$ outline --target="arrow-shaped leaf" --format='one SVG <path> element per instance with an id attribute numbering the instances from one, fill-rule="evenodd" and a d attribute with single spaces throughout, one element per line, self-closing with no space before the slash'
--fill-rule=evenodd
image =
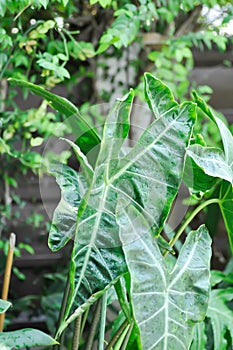
<path id="1" fill-rule="evenodd" d="M 144 86 L 144 92 L 147 103 L 153 113 L 154 117 L 157 118 L 161 117 L 164 113 L 166 113 L 172 108 L 178 105 L 178 104 L 174 99 L 173 95 L 170 89 L 163 83 L 159 80 L 154 78 L 150 73 L 145 73 L 145 80 L 146 84 Z"/>
<path id="2" fill-rule="evenodd" d="M 142 135 L 134 147 L 126 154 L 121 150 L 129 129 L 129 116 L 133 97 L 132 92 L 122 99 L 117 101 L 110 113 L 105 125 L 99 155 L 97 160 L 92 183 L 79 206 L 77 227 L 74 248 L 72 256 L 71 287 L 72 291 L 66 313 L 66 319 L 60 328 L 60 332 L 91 303 L 95 301 L 98 296 L 122 274 L 127 271 L 119 235 L 119 231 L 115 215 L 117 199 L 119 195 L 138 209 L 150 224 L 156 234 L 160 232 L 178 190 L 181 181 L 186 147 L 188 146 L 195 117 L 195 105 L 191 103 L 185 103 L 181 105 L 176 104 L 169 111 L 165 111 L 160 118 L 156 119 Z M 74 312 L 74 304 L 77 308 Z M 147 86 L 147 91 L 151 88 Z"/>
<path id="3" fill-rule="evenodd" d="M 192 339 L 193 329 L 196 323 L 204 319 L 207 310 L 210 284 L 209 281 L 209 274 L 211 251 L 211 240 L 206 228 L 202 226 L 196 231 L 190 232 L 181 250 L 176 264 L 171 272 L 167 269 L 165 260 L 160 251 L 147 223 L 139 212 L 131 206 L 125 207 L 124 203 L 118 206 L 118 222 L 121 228 L 120 233 L 127 264 L 131 275 L 131 286 L 132 300 L 135 319 L 140 329 L 142 345 L 143 349 L 154 350 L 189 349 Z"/>

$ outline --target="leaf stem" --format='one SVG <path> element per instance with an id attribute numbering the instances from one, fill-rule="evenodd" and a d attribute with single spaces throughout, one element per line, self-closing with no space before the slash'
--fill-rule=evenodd
<path id="1" fill-rule="evenodd" d="M 91 307 L 88 307 L 84 314 L 82 318 L 82 322 L 80 336 L 82 336 L 85 326 L 88 315 L 90 308 Z"/>
<path id="2" fill-rule="evenodd" d="M 194 218 L 199 212 L 207 206 L 213 204 L 218 203 L 221 201 L 217 198 L 212 198 L 200 204 L 190 215 L 181 226 L 177 232 L 174 236 L 170 241 L 169 244 L 171 248 L 172 248 L 181 235 L 188 225 Z M 169 252 L 167 250 L 164 255 L 165 258 L 167 256 Z"/>
<path id="3" fill-rule="evenodd" d="M 97 304 L 95 310 L 89 335 L 86 348 L 85 350 L 92 350 L 93 348 L 93 343 L 96 331 L 96 330 L 99 320 L 100 313 L 101 307 L 102 298 L 100 298 L 97 302 Z"/>
<path id="4" fill-rule="evenodd" d="M 110 341 L 108 345 L 105 350 L 111 350 L 112 346 L 115 344 L 121 335 L 123 331 L 124 331 L 128 324 L 128 320 L 125 320 L 114 335 Z"/>
<path id="5" fill-rule="evenodd" d="M 129 308 L 127 299 L 121 281 L 120 277 L 115 284 L 114 285 L 114 286 L 118 299 L 119 302 L 123 312 L 126 318 L 130 323 L 131 320 L 131 315 L 130 308 Z"/>
<path id="6" fill-rule="evenodd" d="M 56 335 L 57 335 L 58 331 L 58 330 L 63 319 L 65 313 L 68 300 L 68 299 L 70 292 L 70 281 L 69 274 L 68 274 L 64 292 L 61 307 L 58 322 Z M 62 341 L 60 341 L 60 345 L 55 345 L 54 350 L 58 350 L 62 349 Z M 56 336 L 54 337 L 56 338 Z"/>
<path id="7" fill-rule="evenodd" d="M 78 350 L 80 341 L 80 335 L 81 323 L 82 317 L 80 314 L 80 317 L 79 315 L 75 321 L 74 330 L 73 339 L 72 350 Z"/>
<path id="8" fill-rule="evenodd" d="M 121 350 L 125 350 L 128 344 L 129 339 L 132 332 L 134 326 L 134 322 L 132 322 L 129 329 L 128 330 L 127 334 L 122 345 Z"/>
<path id="9" fill-rule="evenodd" d="M 98 350 L 104 350 L 105 331 L 106 320 L 107 302 L 107 291 L 103 294 L 102 299 L 101 311 L 100 322 L 100 330 L 98 346 Z"/>

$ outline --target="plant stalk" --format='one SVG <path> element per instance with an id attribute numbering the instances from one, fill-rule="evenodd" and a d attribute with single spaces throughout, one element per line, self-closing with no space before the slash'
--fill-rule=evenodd
<path id="1" fill-rule="evenodd" d="M 100 320 L 100 332 L 98 344 L 98 350 L 104 350 L 105 331 L 106 320 L 107 302 L 107 291 L 103 294 L 102 299 L 101 311 Z"/>
<path id="2" fill-rule="evenodd" d="M 189 224 L 199 212 L 207 206 L 213 204 L 219 203 L 221 201 L 217 198 L 212 198 L 200 204 L 191 214 L 185 221 L 181 226 L 177 232 L 174 236 L 170 241 L 169 243 L 170 247 L 173 247 L 178 239 L 179 239 L 183 232 Z M 167 250 L 164 255 L 165 258 L 167 256 L 169 252 Z"/>
<path id="3" fill-rule="evenodd" d="M 73 339 L 72 350 L 78 350 L 80 341 L 80 334 L 81 324 L 82 316 L 80 316 L 82 315 L 78 316 L 76 320 L 75 319 L 74 332 Z"/>
<path id="4" fill-rule="evenodd" d="M 65 313 L 68 300 L 68 299 L 70 292 L 70 283 L 69 274 L 68 274 L 66 283 L 65 288 L 64 294 L 63 296 L 62 303 L 58 320 L 56 335 L 62 321 Z M 63 336 L 61 336 L 59 340 L 60 340 L 60 344 L 54 346 L 54 350 L 62 350 Z M 55 338 L 56 336 L 55 334 Z"/>
<path id="5" fill-rule="evenodd" d="M 134 322 L 132 322 L 126 336 L 122 345 L 121 350 L 125 350 L 127 346 L 130 336 L 134 326 Z"/>
<path id="6" fill-rule="evenodd" d="M 102 298 L 100 298 L 97 302 L 97 304 L 95 310 L 89 335 L 86 348 L 85 350 L 92 350 L 93 348 L 93 344 L 95 335 L 99 320 L 101 307 Z"/>
<path id="7" fill-rule="evenodd" d="M 111 350 L 111 349 L 117 341 L 127 326 L 128 324 L 128 320 L 125 320 L 121 326 L 119 328 L 109 343 L 105 350 Z"/>

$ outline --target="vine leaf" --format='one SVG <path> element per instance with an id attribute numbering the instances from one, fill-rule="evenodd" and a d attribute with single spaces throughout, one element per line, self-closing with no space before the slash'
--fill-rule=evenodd
<path id="1" fill-rule="evenodd" d="M 226 303 L 233 300 L 233 288 L 229 288 L 225 289 L 220 289 L 212 290 L 210 296 L 210 301 L 207 313 L 207 317 L 210 318 L 211 323 L 213 331 L 214 339 L 214 350 L 226 350 L 229 348 L 227 343 L 226 334 L 227 330 L 233 343 L 233 330 L 232 326 L 233 322 L 233 311 L 228 307 Z"/>
<path id="2" fill-rule="evenodd" d="M 133 95 L 133 90 L 115 103 L 105 123 L 100 150 L 94 171 L 92 182 L 79 205 L 74 247 L 72 254 L 72 262 L 70 278 L 71 292 L 65 316 L 58 333 L 62 332 L 70 322 L 78 316 L 123 274 L 127 272 L 127 268 L 119 236 L 119 228 L 116 222 L 116 206 L 118 196 L 123 196 L 125 200 L 137 208 L 146 219 L 156 235 L 161 231 L 181 182 L 186 148 L 188 146 L 195 118 L 195 107 L 193 103 L 176 104 L 166 113 L 156 120 L 146 129 L 132 149 L 126 155 L 124 151 L 124 142 L 127 137 L 130 125 L 129 120 Z M 158 80 L 151 76 L 150 80 Z M 149 83 L 147 78 L 145 84 Z M 147 86 L 147 91 L 151 88 Z"/>
<path id="3" fill-rule="evenodd" d="M 141 336 L 141 340 L 143 349 L 152 350 L 189 349 L 192 340 L 193 330 L 196 323 L 202 321 L 206 314 L 208 304 L 210 283 L 209 277 L 211 250 L 211 239 L 204 225 L 200 227 L 197 231 L 192 231 L 188 236 L 181 250 L 176 264 L 172 271 L 168 270 L 165 260 L 160 251 L 147 223 L 139 212 L 132 206 L 127 206 L 121 201 L 118 207 L 118 223 L 120 226 L 120 235 L 122 242 L 126 260 L 131 277 L 131 287 L 133 310 L 136 322 L 139 328 Z"/>
<path id="4" fill-rule="evenodd" d="M 38 330 L 27 328 L 29 329 L 24 329 L 10 332 L 6 332 L 0 333 L 0 348 L 3 350 L 10 350 L 13 348 L 21 349 L 26 347 L 39 346 L 49 346 L 53 345 L 58 344 L 53 338 L 46 334 Z"/>

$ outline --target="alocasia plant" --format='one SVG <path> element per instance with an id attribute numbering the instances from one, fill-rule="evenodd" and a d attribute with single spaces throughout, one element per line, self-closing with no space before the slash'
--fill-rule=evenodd
<path id="1" fill-rule="evenodd" d="M 139 329 L 139 336 L 136 342 L 139 349 L 177 349 L 178 343 L 181 348 L 188 348 L 192 341 L 194 325 L 204 318 L 208 306 L 209 283 L 210 240 L 207 229 L 203 226 L 189 235 L 171 272 L 159 248 L 163 242 L 163 249 L 170 246 L 162 239 L 161 232 L 174 200 L 181 184 L 186 155 L 186 149 L 189 145 L 196 114 L 196 105 L 190 101 L 180 105 L 175 101 L 169 88 L 149 73 L 145 75 L 145 96 L 154 119 L 150 126 L 144 131 L 132 149 L 124 146 L 130 127 L 130 114 L 133 101 L 133 90 L 114 104 L 105 123 L 102 136 L 95 136 L 95 145 L 98 145 L 98 156 L 95 162 L 90 163 L 88 153 L 91 143 L 66 141 L 73 147 L 82 171 L 77 172 L 65 165 L 53 164 L 50 171 L 61 188 L 61 200 L 55 211 L 49 238 L 49 246 L 54 251 L 61 249 L 69 240 L 74 239 L 69 279 L 70 288 L 66 302 L 64 315 L 57 333 L 58 337 L 73 320 L 78 319 L 85 311 L 114 285 L 126 319 L 126 324 L 119 339 L 115 342 L 117 350 L 132 329 Z M 21 81 L 20 85 L 29 87 L 35 93 L 42 96 L 42 90 Z M 57 101 L 56 108 L 61 107 L 64 100 L 49 94 L 49 101 Z M 128 302 L 121 281 L 122 275 L 131 281 L 127 283 Z M 99 349 L 104 349 L 104 337 L 101 335 Z M 82 117 L 78 114 L 78 122 L 83 124 Z M 130 338 L 129 343 L 135 344 L 135 339 Z"/>

